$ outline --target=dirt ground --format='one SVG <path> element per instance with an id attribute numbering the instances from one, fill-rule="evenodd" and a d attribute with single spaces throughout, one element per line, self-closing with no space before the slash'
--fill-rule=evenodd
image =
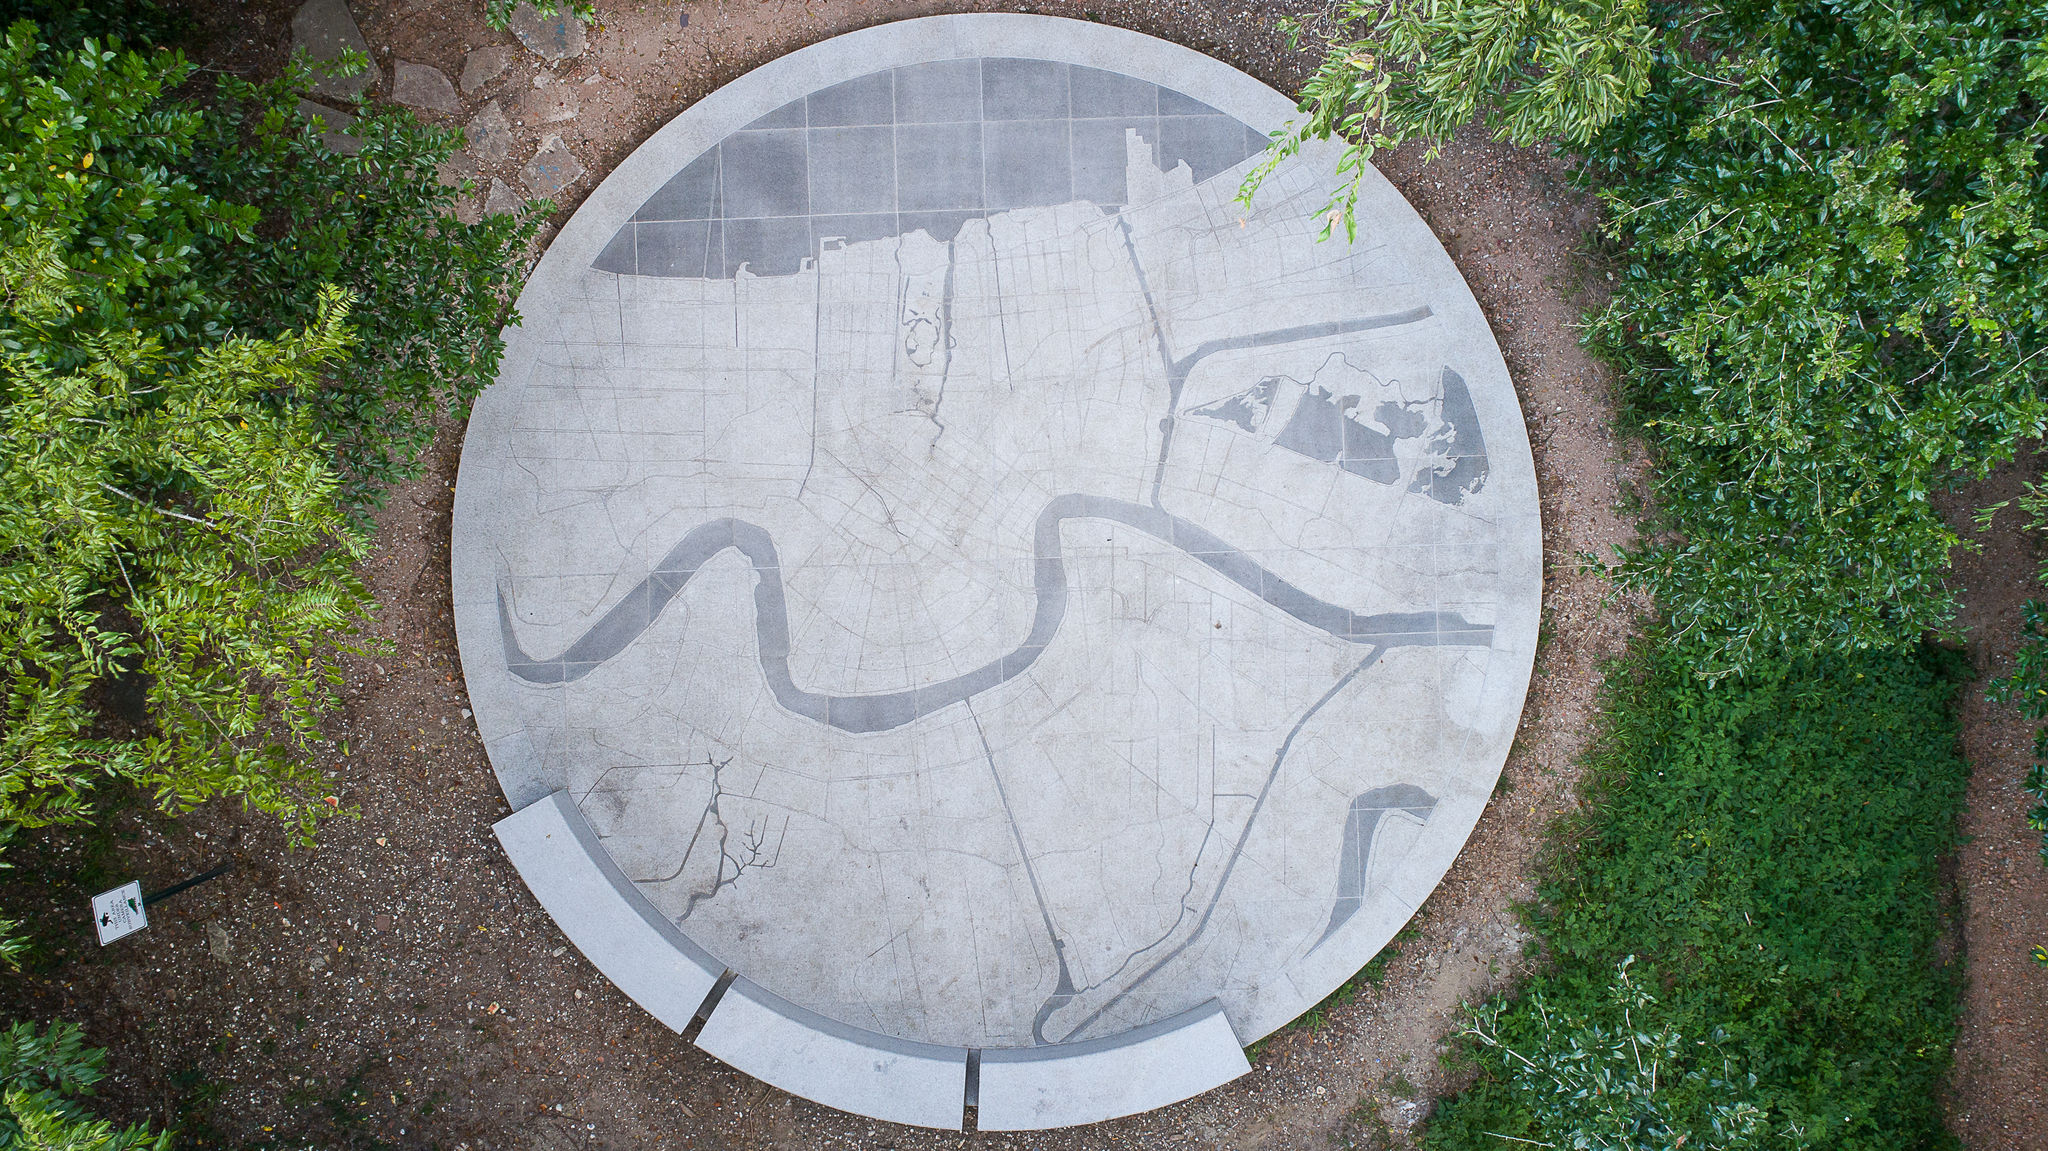
<path id="1" fill-rule="evenodd" d="M 1595 725 L 1600 666 L 1625 646 L 1634 609 L 1581 564 L 1629 538 L 1616 501 L 1647 467 L 1640 447 L 1614 439 L 1607 377 L 1577 346 L 1574 320 L 1605 283 L 1574 255 L 1595 215 L 1553 158 L 1466 140 L 1431 165 L 1397 154 L 1380 165 L 1441 237 L 1488 312 L 1517 383 L 1536 455 L 1545 521 L 1544 639 L 1519 739 L 1488 812 L 1444 882 L 1420 912 L 1381 982 L 1310 1029 L 1285 1030 L 1258 1049 L 1254 1072 L 1218 1092 L 1132 1120 L 1035 1136 L 940 1133 L 893 1127 L 818 1108 L 727 1069 L 643 1015 L 570 948 L 500 853 L 489 827 L 507 812 L 468 717 L 449 610 L 446 534 L 461 427 L 445 427 L 424 478 L 393 493 L 369 568 L 390 653 L 351 663 L 347 707 L 332 725 L 336 795 L 362 818 L 330 822 L 316 851 L 288 852 L 278 831 L 223 804 L 177 822 L 130 811 L 100 840 L 39 838 L 10 853 L 30 873 L 68 877 L 43 896 L 14 892 L 54 951 L 38 971 L 0 987 L 6 1017 L 77 1019 L 111 1056 L 100 1108 L 112 1117 L 183 1126 L 192 1145 L 492 1148 L 1099 1148 L 1120 1146 L 1300 1149 L 1403 1146 L 1450 1083 L 1436 1060 L 1466 1001 L 1508 984 L 1521 957 L 1514 905 L 1528 897 L 1547 822 L 1572 804 L 1577 759 Z M 551 69 L 484 24 L 472 0 L 356 0 L 355 10 L 388 82 L 394 58 L 433 65 L 456 78 L 468 48 L 496 43 L 514 48 L 507 74 L 464 99 L 457 125 L 495 98 L 514 118 L 512 159 L 482 172 L 517 186 L 517 168 L 548 136 L 559 135 L 590 172 L 559 197 L 568 211 L 654 130 L 696 99 L 758 64 L 839 32 L 906 17 L 995 5 L 778 0 L 601 6 L 585 55 Z M 1973 703 L 1970 750 L 1984 768 L 1971 798 L 1974 840 L 1961 859 L 1974 971 L 1957 1094 L 1957 1126 L 1974 1148 L 2041 1146 L 2043 979 L 2024 950 L 2048 939 L 2048 897 L 2016 787 L 2029 746 L 2025 727 Z M 1288 3 L 1117 2 L 1010 6 L 1118 24 L 1189 45 L 1292 91 L 1313 64 L 1272 30 Z M 201 65 L 244 73 L 275 69 L 287 45 L 292 6 L 272 0 L 191 0 L 216 45 Z M 154 889 L 226 858 L 237 871 L 158 907 L 150 931 L 101 952 L 82 912 L 89 892 L 133 875 Z M 2028 561 L 1994 550 L 1965 562 L 1973 620 L 2008 636 Z M 569 92 L 575 118 L 540 123 Z"/>
<path id="2" fill-rule="evenodd" d="M 2048 1146 L 2048 1049 L 2043 1046 L 2043 1025 L 2048 1022 L 2048 970 L 2031 959 L 2033 946 L 2048 946 L 2048 873 L 2040 856 L 2041 834 L 2027 829 L 2024 816 L 2033 803 L 2020 786 L 2033 754 L 2034 727 L 2012 708 L 1987 701 L 1981 683 L 1965 690 L 1961 703 L 1964 750 L 1973 768 L 1962 832 L 1967 838 L 1956 863 L 1968 968 L 1950 1107 L 1951 1127 L 1973 1151 L 2029 1151 Z M 1965 608 L 1959 621 L 1971 640 L 1972 659 L 1985 680 L 2010 673 L 2026 599 L 2048 597 L 2035 577 L 2042 561 L 2037 539 L 2019 530 L 2023 515 L 2012 508 L 1995 517 L 1990 531 L 1975 534 L 1963 509 L 1986 506 L 2019 495 L 2023 481 L 2040 480 L 2043 458 L 2022 460 L 1956 495 L 1949 520 L 1982 550 L 1957 555 L 1956 577 Z"/>

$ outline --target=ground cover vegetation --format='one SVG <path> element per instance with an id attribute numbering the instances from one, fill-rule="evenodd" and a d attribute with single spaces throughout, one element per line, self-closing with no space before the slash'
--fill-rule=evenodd
<path id="1" fill-rule="evenodd" d="M 1967 776 L 1949 707 L 1965 664 L 1955 653 L 1932 649 L 1907 657 L 1826 653 L 1778 662 L 1717 686 L 1704 680 L 1669 646 L 1639 656 L 1615 677 L 1584 814 L 1563 828 L 1534 922 L 1548 962 L 1517 1001 L 1487 1004 L 1469 1027 L 1479 1081 L 1442 1105 L 1429 1133 L 1433 1148 L 1500 1148 L 1503 1136 L 1554 1146 L 1622 1149 L 1776 1147 L 1889 1148 L 1948 1146 L 1939 1102 L 1954 1029 L 1959 969 L 1943 952 L 1942 857 L 1953 847 Z"/>
<path id="2" fill-rule="evenodd" d="M 370 545 L 369 519 L 388 484 L 411 475 L 442 416 L 460 411 L 494 377 L 513 289 L 537 216 L 529 212 L 462 225 L 436 172 L 461 141 L 398 110 L 365 108 L 353 126 L 360 152 L 331 151 L 295 107 L 312 74 L 301 64 L 269 84 L 198 74 L 177 50 L 99 35 L 171 36 L 175 23 L 145 4 L 127 2 L 7 26 L 0 48 L 0 458 L 0 847 L 21 829 L 80 823 L 123 788 L 174 812 L 223 797 L 276 816 L 303 842 L 335 807 L 320 764 L 322 719 L 336 703 L 341 658 L 376 607 L 353 569 Z M 77 1104 L 98 1066 L 74 1032 L 54 1023 L 44 1033 L 15 1029 L 0 1046 L 1 1146 L 145 1147 L 154 1136 L 101 1128 Z M 0 921 L 0 960 L 16 960 L 23 943 Z"/>
<path id="3" fill-rule="evenodd" d="M 390 481 L 408 475 L 440 412 L 466 404 L 493 376 L 517 253 L 532 225 L 503 215 L 469 227 L 447 215 L 454 194 L 433 175 L 458 140 L 391 111 L 359 118 L 360 155 L 330 152 L 293 107 L 304 71 L 260 87 L 225 76 L 197 95 L 179 92 L 192 70 L 176 51 L 49 46 L 29 23 L 16 23 L 0 46 L 0 301 L 0 434 L 11 447 L 0 464 L 0 645 L 0 822 L 34 826 L 83 818 L 98 780 L 131 780 L 173 809 L 235 795 L 307 833 L 328 806 L 309 759 L 336 681 L 338 646 L 373 609 L 350 565 L 368 543 L 364 516 Z"/>
<path id="4" fill-rule="evenodd" d="M 1618 578 L 1653 593 L 1674 642 L 1690 645 L 1703 672 L 1725 675 L 1787 647 L 1901 650 L 1949 624 L 1955 604 L 1943 578 L 1958 538 L 1927 501 L 1930 490 L 1985 472 L 2043 429 L 2048 368 L 2048 189 L 2040 95 L 2048 80 L 2048 8 L 2033 0 L 1670 2 L 1607 0 L 1356 0 L 1332 16 L 1333 49 L 1303 95 L 1303 115 L 1274 158 L 1320 135 L 1342 135 L 1352 176 L 1376 150 L 1412 140 L 1437 141 L 1473 116 L 1514 143 L 1557 141 L 1577 155 L 1582 179 L 1604 202 L 1616 278 L 1609 303 L 1591 318 L 1590 339 L 1619 365 L 1624 399 L 1657 453 L 1659 467 L 1645 542 L 1621 556 Z M 1332 221 L 1348 227 L 1348 188 L 1339 188 Z"/>
<path id="5" fill-rule="evenodd" d="M 1747 0 L 1733 4 L 1639 0 L 1349 0 L 1295 31 L 1325 37 L 1329 51 L 1269 164 L 1324 136 L 1342 138 L 1348 177 L 1329 202 L 1329 231 L 1357 232 L 1349 207 L 1373 153 L 1413 141 L 1435 146 L 1474 118 L 1500 140 L 1562 147 L 1607 211 L 1593 266 L 1612 268 L 1606 302 L 1588 318 L 1587 339 L 1615 365 L 1625 411 L 1658 463 L 1638 545 L 1615 558 L 1614 576 L 1653 595 L 1657 617 L 1617 676 L 1588 812 L 1564 827 L 1536 921 L 1549 964 L 1518 999 L 1492 1001 L 1472 1017 L 1462 1049 L 1479 1081 L 1441 1107 L 1428 1138 L 1437 1147 L 1947 1146 L 1937 1102 L 1954 1032 L 1955 973 L 1941 956 L 1940 857 L 1950 849 L 1966 770 L 1953 751 L 1950 678 L 1922 642 L 1949 631 L 1956 604 L 1944 578 L 1958 537 L 1928 501 L 1933 490 L 1984 474 L 2043 432 L 2048 310 L 2048 187 L 2041 168 L 2048 6 L 2033 2 Z M 2048 608 L 2033 609 L 2017 673 L 1994 690 L 2048 718 Z M 2028 782 L 2048 800 L 2048 766 Z"/>

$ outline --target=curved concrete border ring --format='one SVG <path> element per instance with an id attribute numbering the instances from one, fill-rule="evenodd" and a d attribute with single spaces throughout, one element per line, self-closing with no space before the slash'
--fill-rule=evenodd
<path id="1" fill-rule="evenodd" d="M 1190 1098 L 1247 1070 L 1241 1047 L 1310 1007 L 1375 955 L 1440 880 L 1482 812 L 1519 720 L 1538 629 L 1541 548 L 1533 465 L 1510 378 L 1472 295 L 1422 221 L 1382 178 L 1366 175 L 1357 243 L 1317 242 L 1337 150 L 1313 146 L 1275 172 L 1249 212 L 1233 196 L 1290 102 L 1194 51 L 1100 25 L 1033 16 L 971 15 L 890 23 L 801 50 L 730 83 L 657 132 L 589 197 L 535 269 L 497 382 L 475 406 L 457 485 L 453 561 L 458 633 L 477 723 L 514 813 L 497 830 L 520 874 L 579 950 L 650 1013 L 734 1067 L 829 1106 L 906 1124 L 1009 1130 L 1093 1122 Z"/>

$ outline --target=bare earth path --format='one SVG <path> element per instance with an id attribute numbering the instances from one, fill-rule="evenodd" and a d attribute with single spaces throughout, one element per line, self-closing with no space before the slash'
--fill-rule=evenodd
<path id="1" fill-rule="evenodd" d="M 53 964 L 0 990 L 8 1015 L 73 1018 L 112 1053 L 101 1105 L 114 1117 L 182 1124 L 197 1144 L 230 1146 L 1088 1148 L 1132 1145 L 1303 1149 L 1400 1143 L 1447 1085 L 1434 1057 L 1465 1001 L 1506 984 L 1521 954 L 1511 907 L 1527 897 L 1545 823 L 1571 802 L 1576 760 L 1595 723 L 1599 664 L 1623 649 L 1629 614 L 1579 562 L 1627 538 L 1613 503 L 1643 467 L 1640 451 L 1613 440 L 1605 374 L 1578 349 L 1573 322 L 1584 303 L 1571 253 L 1594 218 L 1554 160 L 1484 143 L 1460 143 L 1429 168 L 1400 155 L 1381 165 L 1443 240 L 1491 318 L 1524 402 L 1543 491 L 1546 537 L 1545 637 L 1519 740 L 1487 814 L 1376 989 L 1332 1012 L 1320 1029 L 1285 1031 L 1260 1048 L 1253 1073 L 1219 1092 L 1137 1119 L 1039 1136 L 956 1135 L 894 1128 L 827 1111 L 731 1072 L 647 1018 L 582 960 L 525 891 L 489 832 L 506 810 L 468 721 L 449 613 L 446 537 L 459 425 L 445 428 L 424 478 L 393 493 L 370 570 L 392 652 L 352 664 L 347 711 L 334 722 L 336 795 L 363 818 L 331 822 L 317 851 L 288 853 L 276 831 L 224 805 L 176 823 L 129 813 L 93 867 L 28 843 L 23 866 L 78 882 L 53 890 L 38 922 L 67 925 Z M 513 45 L 508 73 L 464 100 L 459 124 L 494 97 L 514 115 L 512 159 L 482 172 L 510 182 L 546 136 L 559 134 L 590 172 L 561 195 L 566 212 L 656 127 L 694 100 L 755 65 L 832 34 L 891 19 L 981 6 L 776 0 L 691 5 L 686 29 L 673 5 L 603 6 L 587 53 L 551 70 L 479 21 L 480 4 L 359 2 L 356 11 L 387 78 L 394 58 L 427 63 L 459 76 L 468 47 Z M 1103 20 L 1188 44 L 1291 91 L 1310 66 L 1271 30 L 1280 8 L 1176 3 L 1043 4 L 1025 10 Z M 76 910 L 102 874 L 138 875 L 151 888 L 196 872 L 224 855 L 240 861 L 237 873 L 161 907 L 149 933 L 100 953 Z M 255 0 L 197 9 L 225 50 L 200 64 L 242 72 L 274 68 L 287 42 L 291 7 Z M 532 94 L 572 93 L 576 117 L 548 123 Z"/>
<path id="2" fill-rule="evenodd" d="M 2032 760 L 2034 727 L 2012 708 L 1987 702 L 1981 682 L 1966 688 L 1960 702 L 1964 749 L 1973 770 L 1961 832 L 1968 838 L 1956 861 L 1963 937 L 1968 966 L 1951 1101 L 1951 1126 L 1968 1147 L 1981 1151 L 2028 1151 L 2048 1146 L 2048 1052 L 2042 1041 L 2042 1024 L 2048 1020 L 2048 970 L 2032 961 L 2031 948 L 2048 944 L 2048 872 L 2039 855 L 2041 836 L 2024 825 L 2032 801 L 2020 785 Z M 1970 637 L 1973 660 L 1984 681 L 2010 673 L 2027 598 L 2048 598 L 2034 576 L 2041 561 L 2037 539 L 2018 530 L 2022 515 L 2011 509 L 1994 518 L 1992 529 L 1977 536 L 1968 529 L 1969 516 L 1950 511 L 1950 520 L 1983 550 L 1957 555 L 1957 576 L 1964 607 L 1960 622 Z M 1960 493 L 1964 506 L 1982 506 L 2016 496 L 2024 480 L 2039 478 L 2039 457 L 2019 463 Z"/>

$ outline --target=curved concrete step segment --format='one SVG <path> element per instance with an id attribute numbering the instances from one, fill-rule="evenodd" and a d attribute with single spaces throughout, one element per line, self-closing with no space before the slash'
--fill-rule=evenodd
<path id="1" fill-rule="evenodd" d="M 978 1129 L 984 1131 L 1042 1129 L 1093 1123 L 1159 1108 L 1211 1090 L 1249 1071 L 1251 1067 L 1219 1001 L 1212 1000 L 1194 1009 L 1137 1029 L 1102 1039 L 1037 1047 L 982 1050 L 979 1063 Z"/>
<path id="2" fill-rule="evenodd" d="M 963 1125 L 969 1051 L 964 1048 L 939 1046 L 895 1038 L 847 1025 L 789 1003 L 746 979 L 738 977 L 719 1000 L 696 1040 L 697 1045 L 735 1068 L 782 1089 L 830 1107 L 896 1123 L 957 1130 Z"/>
<path id="3" fill-rule="evenodd" d="M 679 1033 L 691 1023 L 726 968 L 692 942 L 650 904 L 601 847 L 598 836 L 566 790 L 557 790 L 495 824 L 493 829 L 524 882 L 572 942 L 606 977 L 657 1019 Z"/>

